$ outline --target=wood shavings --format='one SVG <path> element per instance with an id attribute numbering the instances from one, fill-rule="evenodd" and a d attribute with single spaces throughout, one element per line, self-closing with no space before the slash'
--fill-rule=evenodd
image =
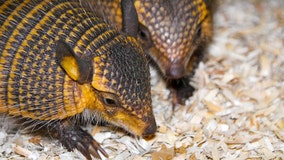
<path id="1" fill-rule="evenodd" d="M 94 137 L 93 135 L 94 139 L 96 139 L 97 142 L 100 143 L 104 141 L 106 139 L 110 138 L 111 136 L 111 132 L 99 132 L 95 134 L 94 133 Z"/>
<path id="2" fill-rule="evenodd" d="M 215 104 L 211 101 L 203 100 L 204 105 L 206 105 L 211 112 L 219 112 L 223 109 L 222 108 L 220 105 L 216 104 Z"/>
<path id="3" fill-rule="evenodd" d="M 213 133 L 217 127 L 217 125 L 218 125 L 216 121 L 212 119 L 212 121 L 211 119 L 208 123 L 204 128 L 204 133 L 207 137 L 211 137 Z"/>
<path id="4" fill-rule="evenodd" d="M 19 146 L 15 146 L 14 148 L 14 152 L 18 154 L 28 158 L 32 153 L 32 152 L 26 149 Z"/>
<path id="5" fill-rule="evenodd" d="M 5 142 L 7 138 L 7 133 L 3 131 L 0 131 L 0 145 L 3 145 Z"/>
<path id="6" fill-rule="evenodd" d="M 29 159 L 35 160 L 39 158 L 39 157 L 38 153 L 35 152 L 35 153 L 31 151 L 20 146 L 16 145 L 14 148 L 14 151 L 15 153 L 25 157 Z"/>
<path id="7" fill-rule="evenodd" d="M 157 152 L 153 152 L 152 155 L 153 160 L 161 160 L 161 159 L 165 160 L 169 160 L 173 158 L 174 156 L 174 148 L 168 148 L 164 145 L 162 145 L 161 150 Z"/>
<path id="8" fill-rule="evenodd" d="M 258 110 L 255 114 L 255 116 L 266 116 L 274 112 L 277 108 L 277 106 L 275 105 L 268 108 L 265 108 L 261 110 Z"/>

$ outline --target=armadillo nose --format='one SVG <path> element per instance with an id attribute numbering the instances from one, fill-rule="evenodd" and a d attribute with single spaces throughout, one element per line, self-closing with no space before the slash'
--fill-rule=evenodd
<path id="1" fill-rule="evenodd" d="M 184 65 L 180 63 L 175 63 L 177 64 L 173 64 L 167 69 L 165 75 L 166 73 L 165 77 L 166 76 L 169 78 L 174 79 L 178 79 L 184 76 L 185 72 L 185 70 Z"/>
<path id="2" fill-rule="evenodd" d="M 157 130 L 157 127 L 155 122 L 153 123 L 152 123 L 146 127 L 143 134 L 141 135 L 145 138 L 146 138 L 154 135 Z"/>

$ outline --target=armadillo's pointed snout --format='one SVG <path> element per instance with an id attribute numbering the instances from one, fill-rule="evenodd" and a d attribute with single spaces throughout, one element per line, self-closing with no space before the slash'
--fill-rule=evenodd
<path id="1" fill-rule="evenodd" d="M 178 79 L 184 76 L 185 74 L 185 68 L 183 64 L 181 63 L 174 63 L 176 64 L 168 65 L 170 66 L 166 69 L 165 73 L 165 77 L 166 76 L 171 79 Z"/>
<path id="2" fill-rule="evenodd" d="M 147 126 L 142 134 L 143 137 L 146 137 L 153 136 L 157 130 L 157 126 L 155 120 L 152 120 L 154 121 L 148 124 L 150 125 Z"/>
<path id="3" fill-rule="evenodd" d="M 143 118 L 143 121 L 146 122 L 147 126 L 146 125 L 143 131 L 142 134 L 143 137 L 149 137 L 153 136 L 156 132 L 157 130 L 157 126 L 155 118 L 153 114 L 150 115 L 152 116 L 147 116 Z"/>

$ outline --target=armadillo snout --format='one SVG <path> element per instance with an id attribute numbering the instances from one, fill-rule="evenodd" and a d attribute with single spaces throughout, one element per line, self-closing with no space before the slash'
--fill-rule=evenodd
<path id="1" fill-rule="evenodd" d="M 145 121 L 147 125 L 144 129 L 142 133 L 142 136 L 145 137 L 153 136 L 157 130 L 157 126 L 156 121 L 154 117 L 155 116 L 150 116 L 146 118 L 145 116 L 144 123 Z"/>
<path id="2" fill-rule="evenodd" d="M 167 67 L 165 71 L 165 76 L 166 76 L 171 79 L 178 79 L 184 76 L 185 74 L 185 68 L 183 64 L 181 63 L 177 63 L 175 64 L 169 65 L 168 69 Z"/>
<path id="3" fill-rule="evenodd" d="M 156 126 L 155 120 L 153 123 L 149 123 L 149 125 L 147 126 L 142 134 L 143 137 L 146 137 L 154 135 L 157 129 L 157 124 Z"/>

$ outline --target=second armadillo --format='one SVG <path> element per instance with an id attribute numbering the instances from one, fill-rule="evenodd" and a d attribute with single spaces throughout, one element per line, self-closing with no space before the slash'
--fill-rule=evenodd
<path id="1" fill-rule="evenodd" d="M 138 39 L 148 53 L 150 59 L 154 61 L 166 81 L 174 96 L 174 104 L 183 104 L 186 99 L 192 94 L 193 88 L 189 85 L 190 77 L 194 74 L 194 69 L 203 56 L 205 47 L 211 36 L 211 19 L 210 6 L 211 0 L 134 0 L 138 15 L 139 23 Z M 107 16 L 121 28 L 121 26 L 123 19 L 121 18 L 123 14 L 119 5 L 119 0 L 88 0 L 95 2 L 105 14 Z M 127 15 L 131 17 L 133 15 Z"/>

